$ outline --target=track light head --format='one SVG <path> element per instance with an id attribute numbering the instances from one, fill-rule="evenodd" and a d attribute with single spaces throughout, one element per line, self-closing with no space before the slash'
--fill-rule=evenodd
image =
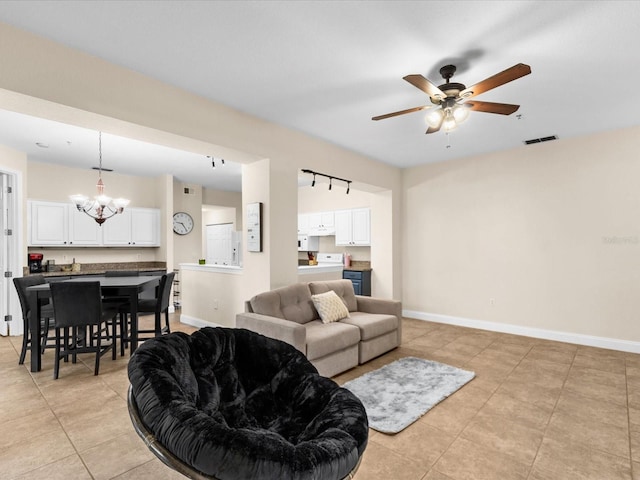
<path id="1" fill-rule="evenodd" d="M 314 172 L 313 177 L 313 179 L 311 185 L 311 187 L 315 187 L 316 179 L 316 175 Z"/>
<path id="2" fill-rule="evenodd" d="M 225 163 L 225 160 L 223 159 L 221 159 L 221 163 L 224 167 Z"/>
<path id="3" fill-rule="evenodd" d="M 332 181 L 333 177 L 329 177 L 330 181 L 329 186 L 329 190 L 332 190 Z"/>
<path id="4" fill-rule="evenodd" d="M 346 194 L 348 195 L 350 191 L 350 182 L 351 184 L 350 180 L 348 183 L 347 181 L 347 187 Z"/>

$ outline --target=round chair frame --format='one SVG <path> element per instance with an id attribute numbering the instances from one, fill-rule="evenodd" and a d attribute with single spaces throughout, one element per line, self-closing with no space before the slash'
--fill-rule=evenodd
<path id="1" fill-rule="evenodd" d="M 143 440 L 151 452 L 167 466 L 190 479 L 197 480 L 221 480 L 216 477 L 206 475 L 190 466 L 185 463 L 164 447 L 156 438 L 153 432 L 149 431 L 141 419 L 133 393 L 132 387 L 130 384 L 128 391 L 127 399 L 129 415 L 136 432 Z M 361 463 L 362 455 L 353 469 L 343 480 L 349 480 L 353 479 Z"/>

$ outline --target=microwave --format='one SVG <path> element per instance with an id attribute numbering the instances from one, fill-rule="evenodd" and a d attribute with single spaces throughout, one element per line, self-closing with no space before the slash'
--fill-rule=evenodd
<path id="1" fill-rule="evenodd" d="M 318 251 L 319 247 L 319 237 L 314 236 L 302 235 L 298 235 L 298 251 Z"/>

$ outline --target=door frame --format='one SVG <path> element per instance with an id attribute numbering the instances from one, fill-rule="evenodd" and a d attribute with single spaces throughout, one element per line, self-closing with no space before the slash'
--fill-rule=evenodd
<path id="1" fill-rule="evenodd" d="M 13 284 L 13 278 L 24 276 L 21 258 L 24 250 L 23 227 L 24 218 L 23 206 L 24 200 L 22 172 L 9 169 L 2 166 L 0 172 L 4 178 L 0 182 L 2 190 L 2 198 L 0 202 L 2 206 L 1 216 L 0 247 L 1 262 L 4 270 L 0 274 L 0 335 L 5 336 L 9 335 L 14 336 L 23 334 L 23 321 L 18 296 Z M 5 277 L 4 271 L 11 272 L 11 277 Z M 11 229 L 11 235 L 4 234 L 6 229 Z M 11 316 L 11 321 L 5 321 L 7 315 Z M 11 187 L 11 193 L 8 193 L 6 187 Z"/>

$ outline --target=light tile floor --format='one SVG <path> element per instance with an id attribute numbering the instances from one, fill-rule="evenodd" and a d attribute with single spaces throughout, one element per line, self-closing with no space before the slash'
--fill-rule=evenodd
<path id="1" fill-rule="evenodd" d="M 335 378 L 339 384 L 404 356 L 417 356 L 476 371 L 475 379 L 396 436 L 372 431 L 357 478 L 363 480 L 514 480 L 629 479 L 640 480 L 640 355 L 405 319 L 402 347 Z M 127 357 L 103 357 L 99 377 L 92 376 L 93 355 L 85 355 L 78 364 L 62 364 L 59 381 L 52 380 L 52 351 L 45 352 L 42 371 L 31 375 L 28 369 L 29 357 L 23 366 L 17 365 L 21 337 L 0 337 L 0 475 L 2 479 L 173 479 L 184 478 L 167 468 L 149 452 L 130 424 L 126 404 L 127 381 Z M 172 318 L 173 330 L 194 331 Z"/>

